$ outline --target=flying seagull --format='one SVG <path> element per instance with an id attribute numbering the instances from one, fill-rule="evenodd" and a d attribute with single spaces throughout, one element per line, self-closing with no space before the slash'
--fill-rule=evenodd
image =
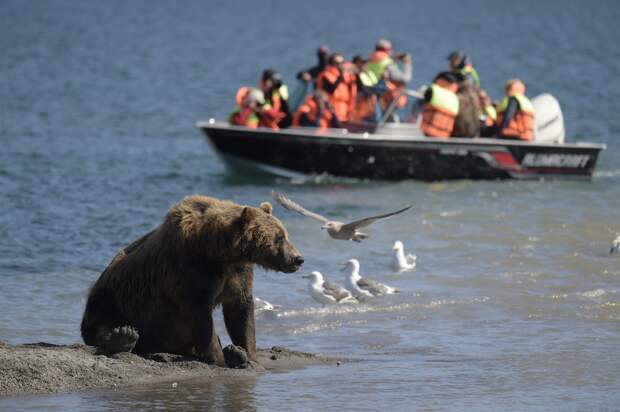
<path id="1" fill-rule="evenodd" d="M 318 271 L 314 271 L 302 277 L 310 279 L 308 286 L 309 293 L 316 301 L 323 304 L 348 303 L 357 303 L 357 299 L 354 298 L 348 290 L 337 284 L 328 281 L 324 279 L 322 274 Z"/>
<path id="2" fill-rule="evenodd" d="M 393 257 L 392 266 L 395 271 L 401 272 L 415 269 L 417 261 L 416 255 L 410 254 L 405 255 L 404 250 L 404 244 L 400 241 L 396 241 L 393 246 L 395 253 Z"/>
<path id="3" fill-rule="evenodd" d="M 346 240 L 352 240 L 356 242 L 360 242 L 368 237 L 368 235 L 358 230 L 367 226 L 380 219 L 386 218 L 403 212 L 413 207 L 410 205 L 396 211 L 380 215 L 368 217 L 357 220 L 347 223 L 330 220 L 323 216 L 310 211 L 304 208 L 298 204 L 279 193 L 272 191 L 273 198 L 285 208 L 296 212 L 319 221 L 323 223 L 322 229 L 326 229 L 330 236 L 335 239 Z"/>
<path id="4" fill-rule="evenodd" d="M 359 273 L 360 265 L 358 259 L 349 259 L 345 264 L 344 270 L 348 272 L 345 278 L 345 285 L 358 300 L 363 300 L 377 296 L 388 294 L 392 294 L 401 292 L 397 289 L 373 280 L 362 278 Z"/>

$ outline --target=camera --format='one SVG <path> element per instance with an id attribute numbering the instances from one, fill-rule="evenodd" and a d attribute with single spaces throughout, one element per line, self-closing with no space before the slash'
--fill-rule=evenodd
<path id="1" fill-rule="evenodd" d="M 395 53 L 394 58 L 396 60 L 404 60 L 405 58 L 408 54 L 405 52 Z"/>

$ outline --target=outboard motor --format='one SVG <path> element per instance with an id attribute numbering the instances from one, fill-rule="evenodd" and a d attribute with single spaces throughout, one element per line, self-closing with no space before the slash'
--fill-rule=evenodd
<path id="1" fill-rule="evenodd" d="M 534 142 L 539 143 L 564 143 L 565 135 L 565 130 L 562 112 L 558 100 L 550 94 L 546 93 L 537 96 L 531 100 L 533 106 L 535 111 L 535 119 Z"/>

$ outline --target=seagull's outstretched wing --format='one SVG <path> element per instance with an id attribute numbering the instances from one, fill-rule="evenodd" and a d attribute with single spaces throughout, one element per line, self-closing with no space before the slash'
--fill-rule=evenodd
<path id="1" fill-rule="evenodd" d="M 342 226 L 342 230 L 353 230 L 361 228 L 368 226 L 378 220 L 392 216 L 403 212 L 411 208 L 413 205 L 409 205 L 402 209 L 392 212 L 385 214 L 374 216 L 369 217 L 350 222 Z"/>
<path id="2" fill-rule="evenodd" d="M 337 300 L 335 301 L 340 301 L 347 298 L 351 296 L 350 292 L 346 289 L 337 284 L 325 280 L 323 284 L 324 292 L 327 295 L 331 296 Z"/>
<path id="3" fill-rule="evenodd" d="M 328 219 L 320 215 L 310 211 L 304 208 L 298 204 L 284 196 L 272 190 L 272 195 L 274 199 L 281 205 L 285 208 L 289 210 L 294 211 L 303 215 L 325 223 L 327 223 Z"/>

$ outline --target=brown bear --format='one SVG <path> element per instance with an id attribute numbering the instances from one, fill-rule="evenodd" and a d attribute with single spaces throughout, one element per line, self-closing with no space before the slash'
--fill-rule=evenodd
<path id="1" fill-rule="evenodd" d="M 215 331 L 212 312 L 218 304 L 222 305 L 225 324 L 233 345 L 244 348 L 250 360 L 256 361 L 253 291 L 253 266 L 257 264 L 267 269 L 291 273 L 299 269 L 305 260 L 288 239 L 287 231 L 279 220 L 272 215 L 272 206 L 266 201 L 257 208 L 197 195 L 188 197 L 171 208 L 160 226 L 138 239 L 118 253 L 91 288 L 81 326 L 82 337 L 87 345 L 97 346 L 105 352 L 112 353 L 132 350 L 137 353 L 163 352 L 194 356 L 206 362 L 224 366 L 225 362 L 221 345 Z"/>

